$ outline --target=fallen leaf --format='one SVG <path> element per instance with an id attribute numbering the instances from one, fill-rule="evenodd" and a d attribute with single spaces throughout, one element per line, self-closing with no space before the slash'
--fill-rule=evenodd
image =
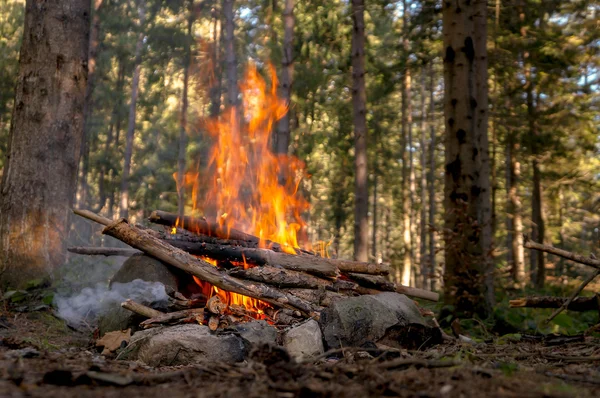
<path id="1" fill-rule="evenodd" d="M 96 341 L 96 347 L 104 347 L 102 354 L 103 355 L 113 352 L 120 348 L 123 342 L 128 343 L 131 337 L 131 329 L 125 329 L 127 330 L 115 331 L 106 333 L 102 338 Z"/>

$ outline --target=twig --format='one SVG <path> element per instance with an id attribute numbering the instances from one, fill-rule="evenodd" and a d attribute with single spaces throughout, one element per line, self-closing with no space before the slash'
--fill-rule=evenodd
<path id="1" fill-rule="evenodd" d="M 574 291 L 567 301 L 566 301 L 548 317 L 545 321 L 545 323 L 549 323 L 553 319 L 569 306 L 569 305 L 581 292 L 588 284 L 600 274 L 600 269 L 597 269 Z"/>
<path id="2" fill-rule="evenodd" d="M 143 316 L 147 318 L 155 318 L 165 314 L 164 313 L 141 304 L 137 303 L 130 299 L 129 299 L 124 302 L 120 306 L 130 311 Z"/>
<path id="3" fill-rule="evenodd" d="M 549 253 L 582 264 L 590 266 L 595 268 L 600 269 L 600 260 L 569 252 L 565 250 L 553 247 L 553 246 L 542 244 L 529 240 L 528 236 L 524 234 L 524 241 L 523 245 L 525 248 L 532 249 Z"/>

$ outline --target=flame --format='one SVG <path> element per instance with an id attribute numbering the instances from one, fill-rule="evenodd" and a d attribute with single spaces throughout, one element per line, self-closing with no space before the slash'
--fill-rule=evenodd
<path id="1" fill-rule="evenodd" d="M 277 79 L 275 69 L 269 64 L 271 83 L 269 87 L 254 65 L 250 65 L 240 86 L 243 101 L 241 108 L 230 108 L 217 118 L 206 121 L 204 125 L 213 142 L 208 161 L 212 175 L 203 177 L 198 171 L 188 172 L 181 180 L 176 172 L 173 176 L 177 182 L 178 193 L 182 182 L 186 188 L 191 185 L 192 211 L 203 210 L 207 219 L 217 222 L 227 230 L 235 228 L 259 237 L 259 247 L 267 248 L 274 242 L 279 243 L 285 252 L 293 254 L 299 249 L 298 234 L 306 225 L 301 216 L 308 208 L 308 203 L 299 193 L 299 184 L 306 175 L 304 163 L 297 158 L 272 152 L 271 134 L 274 130 L 275 122 L 286 114 L 289 104 L 277 97 Z M 217 295 L 228 305 L 241 305 L 261 316 L 268 304 L 245 296 L 224 291 L 195 278 L 207 298 Z M 210 181 L 204 201 L 199 201 L 199 181 Z M 244 257 L 244 262 L 236 265 L 246 268 L 250 266 Z M 216 266 L 216 261 L 208 258 L 202 258 Z"/>

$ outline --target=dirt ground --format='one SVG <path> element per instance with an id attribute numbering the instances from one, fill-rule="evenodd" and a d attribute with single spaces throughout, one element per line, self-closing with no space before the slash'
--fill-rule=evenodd
<path id="1" fill-rule="evenodd" d="M 573 342 L 554 345 L 550 342 L 526 341 L 512 342 L 508 339 L 497 339 L 493 342 L 477 344 L 454 342 L 434 347 L 424 351 L 368 351 L 347 350 L 329 355 L 310 363 L 296 364 L 282 350 L 264 347 L 254 351 L 247 362 L 233 365 L 207 363 L 191 367 L 172 367 L 153 369 L 137 363 L 111 359 L 101 356 L 93 344 L 92 332 L 84 333 L 69 329 L 48 310 L 24 313 L 1 313 L 0 318 L 0 397 L 161 397 L 315 397 L 409 396 L 430 397 L 600 397 L 600 340 L 592 338 L 577 339 Z"/>

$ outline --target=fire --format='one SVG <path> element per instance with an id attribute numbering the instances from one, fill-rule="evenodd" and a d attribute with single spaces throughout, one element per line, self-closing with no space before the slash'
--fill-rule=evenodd
<path id="1" fill-rule="evenodd" d="M 209 155 L 209 169 L 213 173 L 209 176 L 202 176 L 197 172 L 188 172 L 182 180 L 186 187 L 191 186 L 193 210 L 202 209 L 206 218 L 217 222 L 227 230 L 235 228 L 259 237 L 259 246 L 267 249 L 271 241 L 279 243 L 284 251 L 294 255 L 299 247 L 298 232 L 306 225 L 301 216 L 308 208 L 308 203 L 299 193 L 299 185 L 305 174 L 303 162 L 291 156 L 273 154 L 271 136 L 277 121 L 288 111 L 288 105 L 277 96 L 277 80 L 275 69 L 270 65 L 271 84 L 270 88 L 253 64 L 248 69 L 240 88 L 243 99 L 242 108 L 229 108 L 217 120 L 210 120 L 204 125 L 214 142 Z M 237 294 L 223 291 L 211 285 L 196 279 L 206 296 L 218 295 L 225 303 L 241 305 L 261 315 L 268 304 Z M 198 180 L 210 181 L 207 193 L 201 203 L 198 193 Z M 247 268 L 248 264 L 244 261 L 240 266 Z M 212 259 L 204 259 L 215 265 Z M 175 180 L 180 182 L 175 172 Z"/>

